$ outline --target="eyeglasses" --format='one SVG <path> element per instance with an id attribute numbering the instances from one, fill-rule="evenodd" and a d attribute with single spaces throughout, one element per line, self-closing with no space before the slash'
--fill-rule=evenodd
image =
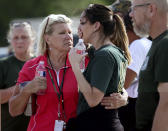
<path id="1" fill-rule="evenodd" d="M 140 7 L 147 6 L 151 4 L 152 3 L 145 3 L 143 4 L 138 4 L 131 7 L 131 11 L 134 11 L 136 9 L 134 8 Z"/>

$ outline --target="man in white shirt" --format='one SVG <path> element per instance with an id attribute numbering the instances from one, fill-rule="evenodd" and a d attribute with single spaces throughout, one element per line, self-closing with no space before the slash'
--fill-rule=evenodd
<path id="1" fill-rule="evenodd" d="M 125 85 L 124 86 L 127 91 L 129 97 L 128 100 L 129 101 L 128 105 L 119 109 L 119 114 L 120 120 L 124 127 L 124 131 L 135 131 L 135 127 L 136 123 L 135 122 L 136 118 L 135 113 L 135 107 L 136 101 L 138 94 L 137 90 L 138 88 L 138 78 L 140 70 L 141 67 L 149 50 L 151 45 L 151 41 L 145 37 L 141 38 L 135 34 L 130 16 L 129 17 L 129 12 L 131 5 L 131 1 L 127 0 L 121 0 L 117 2 L 116 2 L 113 4 L 112 4 L 111 8 L 114 12 L 115 13 L 119 14 L 123 19 L 125 24 L 127 33 L 129 40 L 129 47 L 132 60 L 131 64 L 129 65 L 127 69 L 125 81 Z"/>
<path id="2" fill-rule="evenodd" d="M 129 97 L 133 98 L 137 98 L 138 94 L 137 90 L 138 88 L 138 78 L 140 70 L 141 67 L 144 61 L 149 50 L 151 45 L 151 41 L 149 39 L 145 38 L 141 38 L 141 39 L 134 40 L 130 45 L 129 50 L 130 48 L 130 52 L 132 59 L 132 61 L 130 65 L 128 66 L 127 71 L 126 78 L 125 87 L 128 93 Z M 128 76 L 132 75 L 132 76 L 131 80 L 129 80 Z"/>

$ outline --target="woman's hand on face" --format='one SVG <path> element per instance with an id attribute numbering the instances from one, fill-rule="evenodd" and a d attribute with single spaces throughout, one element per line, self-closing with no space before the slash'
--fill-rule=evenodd
<path id="1" fill-rule="evenodd" d="M 126 94 L 121 95 L 120 93 L 112 93 L 110 96 L 106 97 L 105 96 L 101 102 L 101 105 L 106 107 L 104 108 L 106 109 L 116 109 L 121 107 L 127 104 L 128 95 Z"/>
<path id="2" fill-rule="evenodd" d="M 33 94 L 31 93 L 36 93 L 40 90 L 45 90 L 47 88 L 47 84 L 46 77 L 43 77 L 40 76 L 36 77 L 30 82 L 26 85 L 24 91 Z"/>

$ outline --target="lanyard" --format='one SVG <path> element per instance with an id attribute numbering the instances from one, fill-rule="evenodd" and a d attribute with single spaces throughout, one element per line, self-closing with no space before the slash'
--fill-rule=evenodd
<path id="1" fill-rule="evenodd" d="M 66 59 L 65 62 L 65 66 L 63 74 L 63 76 L 60 86 L 59 85 L 57 79 L 56 74 L 54 70 L 49 56 L 48 55 L 48 59 L 51 67 L 54 73 L 54 77 L 57 83 L 57 86 L 59 90 L 59 93 L 57 90 L 55 85 L 54 80 L 49 69 L 48 68 L 49 75 L 51 79 L 54 89 L 57 94 L 58 100 L 59 100 L 58 107 L 58 116 L 59 120 L 61 116 L 60 113 L 61 115 L 60 110 L 60 103 L 62 103 L 63 112 L 65 119 L 66 117 L 65 118 L 64 107 L 64 102 L 63 93 L 63 89 L 64 79 L 66 71 Z M 61 99 L 61 95 L 62 97 L 62 102 Z"/>

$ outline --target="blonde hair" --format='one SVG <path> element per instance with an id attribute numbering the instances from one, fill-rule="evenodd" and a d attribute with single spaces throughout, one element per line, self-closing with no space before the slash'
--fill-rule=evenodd
<path id="1" fill-rule="evenodd" d="M 19 23 L 14 23 L 9 26 L 9 30 L 7 34 L 7 37 L 8 43 L 11 43 L 11 39 L 13 34 L 13 30 L 20 27 L 25 29 L 27 31 L 32 42 L 29 48 L 30 52 L 30 56 L 34 56 L 34 44 L 36 37 L 36 33 L 34 29 L 32 27 L 28 22 L 17 22 Z"/>
<path id="2" fill-rule="evenodd" d="M 61 23 L 71 24 L 72 23 L 71 19 L 64 15 L 60 14 L 56 15 L 55 14 L 51 14 L 45 18 L 44 19 L 40 25 L 39 28 L 39 30 L 37 38 L 37 45 L 36 56 L 44 55 L 44 54 L 46 51 L 48 47 L 47 48 L 47 44 L 44 38 L 44 34 L 52 35 L 51 34 L 53 33 L 53 29 L 52 27 L 54 24 Z"/>

